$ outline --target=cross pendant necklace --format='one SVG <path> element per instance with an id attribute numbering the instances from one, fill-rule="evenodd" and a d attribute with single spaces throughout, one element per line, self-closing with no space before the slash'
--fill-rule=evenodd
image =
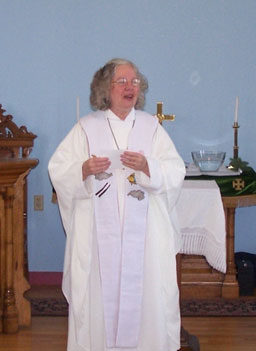
<path id="1" fill-rule="evenodd" d="M 109 120 L 109 118 L 107 118 L 108 123 L 113 139 L 118 150 L 120 150 L 119 146 L 116 139 L 115 135 L 111 126 L 111 124 Z M 132 127 L 131 129 L 133 128 L 135 123 L 135 118 L 133 121 Z M 128 146 L 127 147 L 128 149 Z"/>

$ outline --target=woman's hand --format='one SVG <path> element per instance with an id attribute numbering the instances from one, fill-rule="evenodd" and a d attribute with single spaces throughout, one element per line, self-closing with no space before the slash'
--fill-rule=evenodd
<path id="1" fill-rule="evenodd" d="M 146 157 L 141 153 L 128 151 L 125 151 L 120 157 L 121 161 L 123 164 L 125 166 L 135 170 L 141 171 L 147 175 L 149 178 L 150 176 L 150 174 Z"/>
<path id="2" fill-rule="evenodd" d="M 90 158 L 83 163 L 82 168 L 82 172 L 83 180 L 85 180 L 89 175 L 93 175 L 101 173 L 106 171 L 109 167 L 111 163 L 107 157 L 100 157 L 92 156 L 94 157 Z"/>

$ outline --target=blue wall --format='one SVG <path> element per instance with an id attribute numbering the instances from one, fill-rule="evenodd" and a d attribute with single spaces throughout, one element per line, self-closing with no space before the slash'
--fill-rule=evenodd
<path id="1" fill-rule="evenodd" d="M 0 102 L 7 113 L 13 115 L 17 126 L 24 125 L 38 136 L 31 156 L 40 160 L 38 167 L 32 171 L 29 177 L 28 239 L 29 249 L 29 266 L 31 271 L 62 271 L 65 238 L 59 217 L 57 206 L 51 203 L 51 186 L 47 172 L 48 160 L 59 143 L 76 121 L 76 96 L 80 96 L 80 111 L 82 116 L 90 111 L 88 98 L 91 79 L 94 72 L 108 60 L 114 57 L 123 57 L 133 60 L 148 78 L 150 87 L 147 97 L 146 110 L 155 114 L 157 101 L 164 101 L 164 113 L 176 113 L 176 122 L 164 124 L 185 161 L 191 161 L 190 151 L 207 146 L 227 151 L 227 163 L 233 152 L 233 124 L 236 95 L 240 98 L 239 113 L 239 155 L 256 169 L 255 145 L 256 118 L 256 4 L 255 0 L 186 0 L 110 0 L 1 0 L 0 17 Z M 237 209 L 236 224 L 236 249 L 256 253 L 256 207 Z M 44 194 L 45 208 L 43 212 L 34 212 L 33 207 L 34 194 Z"/>

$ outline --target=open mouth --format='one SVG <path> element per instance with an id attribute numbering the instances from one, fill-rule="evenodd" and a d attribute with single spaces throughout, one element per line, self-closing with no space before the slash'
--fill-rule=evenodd
<path id="1" fill-rule="evenodd" d="M 128 94 L 124 95 L 124 98 L 128 100 L 133 100 L 134 94 Z"/>

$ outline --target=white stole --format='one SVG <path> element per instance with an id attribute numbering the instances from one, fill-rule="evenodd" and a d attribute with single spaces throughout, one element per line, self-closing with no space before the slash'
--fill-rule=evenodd
<path id="1" fill-rule="evenodd" d="M 94 177 L 94 196 L 95 216 L 102 288 L 107 347 L 137 347 L 140 327 L 142 296 L 143 292 L 143 282 L 144 248 L 147 219 L 148 199 L 148 194 L 136 184 L 131 184 L 127 179 L 125 193 L 127 194 L 125 202 L 123 234 L 121 231 L 120 218 L 118 204 L 117 186 L 114 175 L 107 178 L 99 180 Z M 113 150 L 112 134 L 105 117 L 105 112 L 97 112 L 80 120 L 87 137 L 89 145 L 90 155 L 101 156 L 101 150 Z M 145 156 L 150 154 L 152 140 L 158 124 L 158 119 L 140 111 L 136 116 L 135 124 L 129 136 L 128 150 L 137 152 L 143 151 Z M 126 173 L 126 179 L 135 171 L 127 168 Z M 138 197 L 131 196 L 131 191 L 142 195 Z"/>

